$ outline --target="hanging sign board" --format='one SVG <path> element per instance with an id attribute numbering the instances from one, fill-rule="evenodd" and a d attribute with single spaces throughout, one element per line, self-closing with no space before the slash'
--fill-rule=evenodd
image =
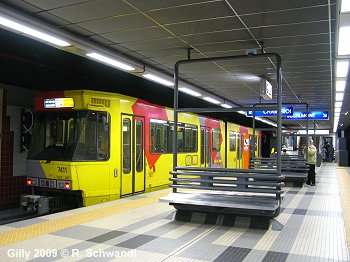
<path id="1" fill-rule="evenodd" d="M 308 113 L 309 120 L 329 120 L 329 112 L 327 111 L 312 111 Z M 291 120 L 305 120 L 307 119 L 307 115 L 306 112 L 294 112 L 292 116 L 286 116 L 286 119 Z"/>
<path id="2" fill-rule="evenodd" d="M 260 117 L 272 117 L 277 116 L 277 110 L 265 110 L 263 111 L 255 111 L 255 116 Z M 281 110 L 282 116 L 292 116 L 293 114 L 293 107 L 282 107 Z M 247 116 L 249 117 L 253 117 L 254 111 L 247 111 Z"/>

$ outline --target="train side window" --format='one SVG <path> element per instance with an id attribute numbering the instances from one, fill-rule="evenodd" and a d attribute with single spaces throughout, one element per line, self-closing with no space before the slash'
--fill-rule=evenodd
<path id="1" fill-rule="evenodd" d="M 231 153 L 232 151 L 236 151 L 236 138 L 237 136 L 235 132 L 234 131 L 230 131 L 229 133 L 230 143 L 230 149 Z"/>
<path id="2" fill-rule="evenodd" d="M 150 119 L 150 153 L 173 153 L 173 143 L 174 127 L 174 123 L 170 121 L 161 120 L 155 119 Z M 195 125 L 180 123 L 178 123 L 177 129 L 178 135 L 177 144 L 178 148 L 178 152 L 197 152 L 198 145 L 198 127 Z"/>
<path id="3" fill-rule="evenodd" d="M 220 151 L 220 129 L 214 128 L 212 130 L 212 150 L 217 152 Z"/>
<path id="4" fill-rule="evenodd" d="M 186 152 L 185 149 L 185 125 L 181 123 L 178 123 L 177 132 L 178 130 L 178 138 L 177 142 L 178 152 Z"/>
<path id="5" fill-rule="evenodd" d="M 123 173 L 125 174 L 129 174 L 131 171 L 131 123 L 130 119 L 124 117 L 123 122 L 123 167 Z"/>
<path id="6" fill-rule="evenodd" d="M 185 125 L 185 152 L 197 152 L 198 131 L 198 127 L 194 125 L 186 124 Z"/>
<path id="7" fill-rule="evenodd" d="M 152 119 L 150 121 L 151 130 L 150 147 L 150 152 L 159 154 L 160 153 L 167 153 L 167 137 L 168 122 L 164 120 Z"/>
<path id="8" fill-rule="evenodd" d="M 103 112 L 104 113 L 98 113 L 97 126 L 97 145 L 98 159 L 101 160 L 107 160 L 109 157 L 109 123 L 107 113 Z"/>

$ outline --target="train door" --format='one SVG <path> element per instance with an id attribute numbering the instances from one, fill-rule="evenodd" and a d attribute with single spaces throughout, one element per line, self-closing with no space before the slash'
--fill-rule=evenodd
<path id="1" fill-rule="evenodd" d="M 203 167 L 211 167 L 211 163 L 210 144 L 210 129 L 209 127 L 201 126 L 200 139 L 201 143 L 200 146 L 201 150 L 200 154 L 201 162 L 200 166 Z"/>
<path id="2" fill-rule="evenodd" d="M 241 133 L 237 133 L 237 155 L 236 168 L 242 168 L 243 166 L 243 157 L 242 153 L 243 149 L 242 146 L 243 148 L 243 134 Z"/>
<path id="3" fill-rule="evenodd" d="M 229 133 L 228 147 L 227 154 L 227 167 L 230 168 L 237 168 L 238 166 L 237 145 L 237 132 L 230 130 Z"/>
<path id="4" fill-rule="evenodd" d="M 128 115 L 122 115 L 122 145 L 121 149 L 122 163 L 121 188 L 121 195 L 128 195 L 144 191 L 145 189 L 145 167 L 144 144 L 144 119 L 143 117 Z"/>

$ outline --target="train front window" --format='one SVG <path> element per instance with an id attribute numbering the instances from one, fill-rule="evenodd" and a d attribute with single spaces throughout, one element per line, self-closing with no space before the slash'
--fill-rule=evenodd
<path id="1" fill-rule="evenodd" d="M 32 159 L 52 161 L 92 161 L 107 160 L 109 157 L 109 118 L 107 112 L 79 111 L 69 111 L 65 112 L 40 112 L 35 115 L 32 143 L 28 153 L 28 159 Z"/>

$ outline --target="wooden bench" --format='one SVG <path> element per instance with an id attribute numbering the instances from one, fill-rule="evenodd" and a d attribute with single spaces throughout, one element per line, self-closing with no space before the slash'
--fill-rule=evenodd
<path id="1" fill-rule="evenodd" d="M 250 216 L 276 217 L 280 211 L 280 207 L 281 197 L 284 191 L 282 188 L 285 184 L 281 181 L 285 178 L 278 175 L 276 171 L 266 170 L 238 169 L 212 168 L 186 167 L 176 167 L 174 171 L 169 173 L 173 176 L 169 179 L 173 182 L 170 186 L 174 191 L 166 197 L 160 199 L 165 201 L 179 210 L 185 210 L 201 212 L 213 212 L 219 214 L 230 214 Z"/>

